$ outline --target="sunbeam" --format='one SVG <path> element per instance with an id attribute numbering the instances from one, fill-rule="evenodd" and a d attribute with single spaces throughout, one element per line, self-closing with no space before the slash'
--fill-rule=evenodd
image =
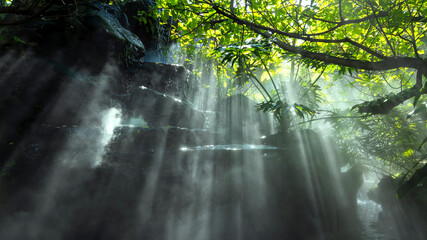
<path id="1" fill-rule="evenodd" d="M 62 1 L 2 0 L 0 4 L 0 157 L 0 240 L 116 240 L 121 239 L 168 240 L 424 240 L 427 235 L 427 154 L 427 107 L 425 14 L 422 0 L 372 1 L 365 0 L 341 1 L 330 0 L 270 1 L 231 0 L 219 1 L 118 0 Z"/>

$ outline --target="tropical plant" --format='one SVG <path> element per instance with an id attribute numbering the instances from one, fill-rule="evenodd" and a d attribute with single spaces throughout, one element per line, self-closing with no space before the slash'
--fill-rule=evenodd
<path id="1" fill-rule="evenodd" d="M 158 5 L 163 11 L 159 12 L 163 18 L 172 17 L 177 20 L 175 36 L 180 38 L 181 43 L 188 46 L 203 45 L 212 51 L 219 46 L 241 45 L 241 39 L 255 39 L 260 36 L 273 44 L 270 56 L 272 61 L 279 59 L 297 59 L 316 69 L 326 68 L 327 73 L 336 70 L 340 73 L 358 74 L 407 68 L 416 72 L 416 80 L 410 88 L 385 96 L 379 101 L 369 101 L 355 106 L 359 112 L 378 114 L 386 113 L 409 98 L 415 97 L 415 101 L 427 91 L 424 86 L 422 75 L 426 76 L 427 62 L 423 57 L 424 51 L 423 35 L 427 30 L 425 25 L 427 13 L 424 0 L 381 1 L 361 0 L 344 1 L 340 0 L 318 1 L 314 0 L 309 2 L 289 0 L 285 1 L 274 0 L 270 1 L 236 1 L 232 0 L 226 1 L 203 0 L 189 1 L 167 1 L 159 0 Z"/>
<path id="2" fill-rule="evenodd" d="M 359 91 L 358 98 L 351 109 L 343 112 L 335 110 L 318 119 L 330 119 L 334 127 L 341 135 L 342 147 L 356 158 L 369 158 L 368 155 L 380 160 L 381 164 L 391 166 L 388 174 L 405 173 L 406 178 L 410 177 L 418 167 L 412 167 L 422 162 L 423 146 L 427 141 L 423 133 L 425 120 L 418 117 L 426 113 L 425 100 L 424 96 L 427 92 L 427 60 L 424 53 L 427 27 L 427 9 L 425 0 L 399 0 L 395 1 L 373 0 L 328 0 L 324 1 L 282 0 L 261 1 L 257 0 L 236 1 L 232 0 L 219 1 L 215 0 L 157 0 L 158 16 L 164 20 L 172 18 L 176 21 L 173 34 L 185 48 L 202 47 L 208 53 L 222 58 L 223 63 L 231 64 L 235 71 L 235 84 L 251 83 L 257 87 L 264 97 L 264 101 L 257 107 L 264 111 L 272 111 L 279 123 L 288 118 L 289 109 L 299 109 L 301 116 L 313 114 L 319 101 L 319 95 L 314 94 L 315 103 L 311 102 L 307 108 L 305 104 L 290 103 L 286 98 L 286 91 L 277 81 L 271 90 L 258 72 L 266 72 L 269 79 L 274 82 L 273 76 L 275 69 L 270 62 L 277 66 L 284 62 L 289 62 L 292 66 L 288 77 L 293 81 L 305 79 L 297 76 L 295 65 L 301 65 L 311 69 L 307 72 L 318 74 L 307 81 L 300 81 L 300 86 L 305 86 L 305 93 L 299 95 L 303 101 L 312 93 L 320 92 L 319 79 L 327 81 L 321 85 L 327 88 L 333 85 L 343 85 Z"/>

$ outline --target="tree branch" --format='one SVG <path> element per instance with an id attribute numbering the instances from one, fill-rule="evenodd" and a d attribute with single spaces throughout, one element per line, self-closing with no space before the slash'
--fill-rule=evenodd
<path id="1" fill-rule="evenodd" d="M 254 27 L 251 27 L 252 30 L 266 38 L 269 38 L 281 48 L 286 51 L 298 54 L 302 57 L 320 61 L 329 64 L 333 64 L 352 68 L 357 69 L 372 70 L 376 71 L 383 70 L 387 70 L 394 69 L 402 67 L 406 67 L 416 69 L 420 69 L 427 68 L 427 62 L 416 58 L 404 57 L 399 57 L 387 58 L 383 60 L 375 62 L 366 61 L 350 59 L 332 56 L 327 54 L 314 52 L 309 51 L 298 47 L 292 46 L 288 44 L 281 41 L 270 34 L 262 31 Z"/>
<path id="2" fill-rule="evenodd" d="M 412 88 L 404 90 L 396 94 L 393 94 L 386 97 L 381 98 L 371 101 L 367 101 L 363 103 L 353 106 L 352 109 L 357 108 L 359 113 L 383 114 L 387 113 L 396 106 L 413 97 L 416 97 L 415 101 L 423 94 L 427 94 L 427 88 L 422 88 L 422 75 L 426 76 L 426 73 L 422 70 L 417 70 L 416 83 Z"/>
<path id="3" fill-rule="evenodd" d="M 421 168 L 415 171 L 414 175 L 407 181 L 401 186 L 398 188 L 396 194 L 398 198 L 399 199 L 403 198 L 410 190 L 416 187 L 418 183 L 420 183 L 423 179 L 423 178 L 427 176 L 427 164 Z M 422 157 L 425 158 L 425 157 L 426 156 Z"/>
<path id="4" fill-rule="evenodd" d="M 238 24 L 247 26 L 255 32 L 266 38 L 269 38 L 281 48 L 289 52 L 298 54 L 302 57 L 311 59 L 323 62 L 327 64 L 333 64 L 356 69 L 372 70 L 377 71 L 394 69 L 402 67 L 406 67 L 421 70 L 427 67 L 427 60 L 417 59 L 419 58 L 403 57 L 381 57 L 386 59 L 375 62 L 342 58 L 333 56 L 323 53 L 312 52 L 286 43 L 273 36 L 271 33 L 275 33 L 292 38 L 314 42 L 335 43 L 342 42 L 340 43 L 346 42 L 352 44 L 356 44 L 357 47 L 363 47 L 347 38 L 338 40 L 327 40 L 307 38 L 303 37 L 299 34 L 283 32 L 283 31 L 256 24 L 229 14 L 220 9 L 216 4 L 212 4 L 213 9 L 219 14 L 232 20 Z M 379 53 L 376 53 L 371 50 L 371 54 L 375 56 L 381 56 Z M 364 46 L 363 50 L 368 50 L 368 48 Z"/>
<path id="5" fill-rule="evenodd" d="M 257 24 L 240 18 L 234 15 L 232 15 L 220 9 L 217 5 L 213 4 L 212 6 L 215 11 L 219 14 L 232 20 L 238 24 L 243 25 L 249 27 L 253 30 L 255 29 L 260 30 L 264 30 L 284 36 L 292 38 L 306 41 L 310 42 L 333 43 L 348 43 L 362 49 L 366 51 L 372 55 L 382 59 L 386 59 L 387 57 L 367 47 L 348 38 L 334 40 L 324 39 L 315 39 L 310 37 L 306 37 L 300 34 L 286 32 L 276 29 Z M 299 48 L 298 52 L 293 51 L 288 49 L 288 51 L 300 54 L 303 50 Z M 287 44 L 279 40 L 277 40 L 284 44 Z M 257 32 L 262 35 L 267 33 L 261 34 L 261 32 Z M 328 56 L 330 55 L 323 54 L 322 55 Z M 358 66 L 353 68 L 359 68 Z M 271 36 L 269 34 L 269 39 Z M 316 59 L 322 61 L 324 60 Z M 374 70 L 373 68 L 369 70 Z M 356 61 L 358 60 L 353 60 Z"/>
<path id="6" fill-rule="evenodd" d="M 306 36 L 317 36 L 332 32 L 333 31 L 340 27 L 351 24 L 355 24 L 370 20 L 376 17 L 374 15 L 370 15 L 360 19 L 349 20 L 338 22 L 329 22 L 337 25 L 335 26 L 330 29 L 318 33 L 304 34 Z M 388 16 L 388 13 L 386 12 L 381 12 L 376 16 L 380 17 L 384 17 Z M 309 17 L 313 19 L 315 18 Z M 305 15 L 308 17 L 310 16 Z M 317 20 L 319 20 L 318 18 Z"/>
<path id="7" fill-rule="evenodd" d="M 31 15 L 34 13 L 33 9 L 25 7 L 19 6 L 11 6 L 9 7 L 0 7 L 0 14 L 4 14 L 6 13 L 20 15 Z"/>
<path id="8" fill-rule="evenodd" d="M 393 56 L 397 56 L 395 51 L 390 41 L 387 36 L 387 35 L 384 31 L 384 30 L 379 21 L 379 17 L 375 12 L 375 10 L 372 4 L 373 3 L 368 2 L 368 3 L 372 10 L 374 16 L 374 20 L 376 21 L 378 26 L 378 30 L 381 32 L 390 48 L 390 49 L 392 52 Z"/>
<path id="9" fill-rule="evenodd" d="M 21 8 L 14 7 L 10 7 L 12 8 L 12 12 L 6 12 L 9 13 L 19 15 L 27 15 L 29 16 L 22 19 L 21 19 L 13 21 L 8 21 L 6 22 L 0 21 L 0 26 L 17 25 L 25 23 L 30 21 L 38 17 L 45 12 L 53 5 L 53 1 L 49 1 L 49 2 L 34 11 L 32 9 L 30 14 L 30 10 L 22 8 L 23 9 L 19 10 Z M 9 7 L 2 7 L 5 8 L 11 8 Z"/>
<path id="10" fill-rule="evenodd" d="M 301 122 L 298 123 L 293 125 L 289 126 L 289 128 L 293 127 L 307 123 L 313 122 L 316 121 L 324 120 L 335 119 L 348 119 L 361 118 L 365 118 L 373 115 L 361 115 L 359 116 L 333 116 L 317 118 Z"/>

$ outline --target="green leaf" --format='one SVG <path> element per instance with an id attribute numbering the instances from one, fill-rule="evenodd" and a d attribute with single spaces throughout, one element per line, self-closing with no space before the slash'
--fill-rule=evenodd
<path id="1" fill-rule="evenodd" d="M 415 108 L 415 110 L 414 110 L 407 115 L 406 119 L 408 119 L 419 113 L 424 112 L 426 112 L 427 110 L 426 104 L 422 104 Z"/>
<path id="2" fill-rule="evenodd" d="M 13 41 L 17 43 L 26 44 L 26 42 L 21 39 L 17 36 L 14 36 L 13 39 Z"/>
<path id="3" fill-rule="evenodd" d="M 421 90 L 419 93 L 418 92 L 414 99 L 413 105 L 416 106 L 416 105 L 422 94 Z"/>
<path id="4" fill-rule="evenodd" d="M 427 144 L 427 137 L 425 138 L 424 138 L 420 145 L 419 145 L 417 150 L 420 151 L 421 149 L 425 144 L 426 142 Z"/>

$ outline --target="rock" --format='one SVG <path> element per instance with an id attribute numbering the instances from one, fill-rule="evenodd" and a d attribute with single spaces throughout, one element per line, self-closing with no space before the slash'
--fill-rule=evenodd
<path id="1" fill-rule="evenodd" d="M 229 139 L 230 143 L 237 143 L 257 141 L 262 136 L 271 134 L 272 130 L 272 118 L 270 114 L 259 112 L 255 110 L 256 103 L 242 94 L 237 94 L 229 97 L 219 103 L 217 108 L 218 114 L 218 130 L 225 132 Z"/>
<path id="2" fill-rule="evenodd" d="M 70 4 L 64 4 L 55 5 L 41 17 L 22 25 L 1 28 L 1 32 L 3 40 L 0 44 L 0 70 L 2 74 L 0 78 L 0 86 L 2 90 L 0 97 L 0 111 L 7 114 L 0 115 L 0 154 L 3 158 L 0 162 L 1 167 L 22 140 L 33 133 L 33 129 L 42 124 L 61 125 L 80 125 L 83 113 L 87 113 L 89 109 L 99 111 L 110 107 L 110 96 L 121 91 L 117 79 L 121 79 L 121 70 L 140 65 L 145 52 L 144 47 L 138 37 L 124 27 L 128 25 L 127 18 L 119 7 L 98 3 L 89 3 L 79 2 L 76 6 L 74 2 Z"/>
<path id="3" fill-rule="evenodd" d="M 183 147 L 203 145 L 212 145 L 219 136 L 215 133 L 213 133 L 199 129 L 187 129 L 175 127 L 147 128 L 122 126 L 115 129 L 114 136 L 108 147 L 109 151 L 111 154 L 131 152 L 132 153 L 138 152 L 142 154 L 150 154 L 155 151 L 161 144 L 166 150 L 164 151 L 178 151 Z"/>
<path id="4" fill-rule="evenodd" d="M 191 94 L 186 70 L 182 67 L 170 65 L 142 64 L 144 45 L 128 28 L 132 26 L 120 7 L 79 1 L 76 5 L 72 0 L 72 4 L 56 5 L 40 18 L 22 25 L 1 29 L 5 40 L 0 42 L 0 113 L 0 144 L 0 216 L 0 235 L 7 239 L 44 239 L 55 238 L 78 239 L 113 239 L 141 237 L 146 235 L 124 236 L 138 222 L 142 187 L 152 180 L 152 170 L 160 160 L 164 163 L 159 167 L 157 195 L 166 198 L 162 203 L 169 204 L 187 180 L 188 169 L 194 168 L 199 153 L 180 151 L 181 144 L 213 144 L 218 136 L 201 130 L 192 130 L 183 128 L 202 128 L 204 124 L 204 114 L 194 109 L 189 102 L 176 99 Z M 104 111 L 114 107 L 121 102 L 125 117 L 142 116 L 154 129 L 118 127 L 116 131 L 117 135 L 107 147 L 108 151 L 101 165 L 90 164 L 104 156 L 103 148 L 109 140 L 105 133 L 109 131 L 104 120 Z M 130 76 L 135 73 L 142 79 L 132 83 L 134 88 L 143 83 L 158 90 L 128 88 L 121 83 L 122 76 Z M 30 232 L 8 230 L 17 226 L 25 228 L 29 224 L 39 232 L 30 237 Z M 179 201 L 178 207 L 192 205 L 193 195 L 188 194 Z M 153 213 L 160 213 L 166 209 L 161 205 L 153 206 Z M 163 216 L 154 218 L 159 229 L 163 222 Z M 41 214 L 45 216 L 35 222 L 31 221 Z M 48 204 L 48 210 L 44 212 L 43 204 Z M 158 77 L 149 79 L 150 74 Z M 159 196 L 152 196 L 158 202 Z M 113 95 L 118 101 L 112 101 Z"/>
<path id="5" fill-rule="evenodd" d="M 340 178 L 342 179 L 342 185 L 344 192 L 344 197 L 347 199 L 343 199 L 344 204 L 343 205 L 348 208 L 351 208 L 356 209 L 357 205 L 357 196 L 358 192 L 364 181 L 363 178 L 363 173 L 361 168 L 357 166 L 354 166 L 347 171 L 341 174 Z"/>
<path id="6" fill-rule="evenodd" d="M 84 119 L 90 119 L 94 112 L 98 112 L 110 107 L 110 95 L 116 88 L 113 77 L 116 73 L 117 66 L 105 65 L 110 69 L 104 71 L 111 76 L 101 75 L 94 76 L 75 71 L 66 66 L 47 61 L 32 53 L 31 60 L 27 60 L 23 57 L 19 58 L 12 57 L 8 60 L 0 63 L 0 70 L 4 73 L 0 78 L 0 86 L 2 90 L 0 97 L 0 111 L 7 114 L 0 114 L 0 154 L 4 157 L 0 162 L 1 166 L 22 139 L 29 138 L 40 125 L 63 126 L 80 125 Z"/>
<path id="7" fill-rule="evenodd" d="M 125 112 L 128 117 L 142 117 L 148 124 L 151 127 L 157 127 L 172 126 L 188 128 L 203 128 L 205 117 L 203 113 L 193 108 L 191 104 L 187 102 L 145 87 L 141 87 L 131 91 L 130 94 L 123 99 Z"/>
<path id="8" fill-rule="evenodd" d="M 330 171 L 331 163 L 326 156 L 332 153 L 336 156 L 340 156 L 340 153 L 334 141 L 331 139 L 324 137 L 316 131 L 308 129 L 301 129 L 288 132 L 281 132 L 266 136 L 262 141 L 263 144 L 271 146 L 275 146 L 289 151 L 295 151 L 295 149 L 301 149 L 298 151 L 304 151 L 307 156 L 306 158 L 310 159 L 310 164 L 316 164 L 315 168 L 320 171 L 324 172 Z M 340 159 L 335 159 L 334 165 L 332 166 L 335 170 L 344 166 L 347 164 L 346 159 L 338 158 Z"/>
<path id="9" fill-rule="evenodd" d="M 125 3 L 123 8 L 79 1 L 81 3 L 54 7 L 41 18 L 17 28 L 8 28 L 7 37 L 18 36 L 12 44 L 21 48 L 8 55 L 4 48 L 0 64 L 0 112 L 7 114 L 0 115 L 0 154 L 1 158 L 0 195 L 0 236 L 9 239 L 163 239 L 183 231 L 194 237 L 196 228 L 203 227 L 201 238 L 220 239 L 310 239 L 332 229 L 342 214 L 337 207 L 337 198 L 332 191 L 342 179 L 334 178 L 339 166 L 330 166 L 320 135 L 307 130 L 283 136 L 279 135 L 265 140 L 281 149 L 270 148 L 269 152 L 251 147 L 235 149 L 232 144 L 217 150 L 210 145 L 249 142 L 259 143 L 258 137 L 271 133 L 271 115 L 254 111 L 255 102 L 242 95 L 231 96 L 218 105 L 220 113 L 218 126 L 225 134 L 213 133 L 202 130 L 206 116 L 189 103 L 198 87 L 189 80 L 187 70 L 180 66 L 150 63 L 141 63 L 144 48 L 139 38 L 150 37 L 143 30 L 135 35 L 128 30 L 138 27 L 132 17 L 135 12 L 134 6 L 143 6 L 142 10 L 149 11 L 150 1 Z M 122 110 L 122 124 L 131 124 L 133 119 L 139 119 L 142 127 L 145 120 L 149 128 L 122 126 L 116 127 L 112 138 L 112 128 L 118 125 L 119 114 L 105 120 L 104 110 Z M 36 230 L 38 236 L 31 236 L 34 231 L 20 231 L 27 228 Z M 154 41 L 146 45 L 156 49 Z M 307 151 L 301 152 L 300 144 L 304 145 Z M 102 158 L 101 164 L 90 164 Z"/>
<path id="10" fill-rule="evenodd" d="M 398 199 L 396 193 L 398 188 L 401 183 L 401 179 L 386 176 L 381 179 L 376 188 L 372 189 L 368 192 L 368 198 L 381 204 L 381 211 L 379 214 L 377 229 L 386 236 L 392 236 L 397 239 L 421 239 L 420 236 L 427 236 L 427 217 L 425 213 L 427 212 L 427 193 L 426 182 L 422 183 L 413 189 L 402 199 Z"/>
<path id="11" fill-rule="evenodd" d="M 44 56 L 47 60 L 78 69 L 83 69 L 92 73 L 98 73 L 111 58 L 117 60 L 122 66 L 127 67 L 137 66 L 142 63 L 145 52 L 144 46 L 138 37 L 123 26 L 115 15 L 118 11 L 117 7 L 94 2 L 92 3 L 83 3 L 62 5 L 55 5 L 40 18 L 22 25 L 6 28 L 2 30 L 2 34 L 5 38 L 7 44 L 21 45 L 28 51 L 34 51 L 40 56 Z M 122 23 L 126 24 L 125 20 L 126 16 L 122 16 Z"/>
<path id="12" fill-rule="evenodd" d="M 145 51 L 144 45 L 137 36 L 129 31 L 130 25 L 128 19 L 132 17 L 125 14 L 123 5 L 109 5 L 96 2 L 67 2 L 67 4 L 60 3 L 55 5 L 40 17 L 22 25 L 1 28 L 0 55 L 0 87 L 2 91 L 0 95 L 0 112 L 8 114 L 0 114 L 0 167 L 9 164 L 4 170 L 8 174 L 28 183 L 35 176 L 42 173 L 44 168 L 52 164 L 52 156 L 62 149 L 60 145 L 72 136 L 60 134 L 47 127 L 40 126 L 62 127 L 79 126 L 84 122 L 99 125 L 99 119 L 94 115 L 112 107 L 111 97 L 125 93 L 127 89 L 120 80 L 126 75 L 133 75 L 131 70 L 141 68 Z M 145 77 L 142 81 L 148 81 L 148 74 L 166 74 L 167 77 L 161 77 L 149 83 L 154 87 L 175 93 L 187 84 L 186 70 L 178 66 L 167 67 L 153 64 L 145 64 L 142 71 L 136 70 Z M 155 127 L 164 124 L 199 128 L 203 127 L 204 115 L 191 108 L 189 103 L 174 103 L 173 98 L 167 97 L 163 100 L 159 100 L 156 107 L 166 105 L 175 109 L 173 117 L 178 119 L 168 119 L 161 117 L 160 125 L 151 122 Z M 189 123 L 190 114 L 196 118 L 195 124 Z M 174 73 L 177 77 L 182 76 L 183 80 L 172 81 Z M 164 113 L 158 115 L 151 121 L 156 121 Z M 145 39 L 157 38 L 146 34 Z M 135 81 L 134 87 L 141 82 Z M 39 130 L 46 131 L 41 134 Z"/>
<path id="13" fill-rule="evenodd" d="M 13 195 L 13 193 L 21 191 L 26 188 L 38 189 L 42 183 L 44 174 L 46 174 L 52 165 L 54 159 L 57 155 L 59 149 L 62 149 L 71 135 L 78 130 L 70 126 L 38 126 L 27 132 L 24 140 L 12 144 L 8 144 L 11 149 L 14 149 L 13 153 L 4 164 L 6 164 L 1 168 L 0 177 L 0 184 L 3 188 L 2 190 L 9 194 Z M 18 208 L 24 208 L 27 206 L 15 206 Z M 4 196 L 0 196 L 1 200 Z"/>
<path id="14" fill-rule="evenodd" d="M 171 24 L 160 25 L 159 20 L 152 17 L 149 12 L 158 10 L 155 8 L 156 2 L 149 0 L 140 0 L 138 1 L 125 1 L 121 8 L 124 13 L 128 16 L 129 25 L 129 30 L 138 36 L 146 47 L 147 51 L 159 51 L 163 47 L 165 47 L 169 45 L 171 41 L 170 36 Z M 141 22 L 137 19 L 140 14 L 146 19 L 147 23 Z"/>
<path id="15" fill-rule="evenodd" d="M 192 96 L 197 90 L 197 83 L 190 78 L 191 74 L 187 69 L 182 66 L 173 64 L 168 64 L 149 62 L 144 62 L 141 66 L 136 73 L 131 76 L 129 81 L 130 89 L 139 86 L 144 86 L 153 90 L 173 96 L 179 98 L 183 100 L 191 100 Z"/>
<path id="16" fill-rule="evenodd" d="M 266 183 L 268 187 L 267 198 L 271 200 L 272 215 L 277 219 L 270 224 L 285 223 L 289 228 L 286 236 L 294 235 L 299 239 L 312 239 L 303 234 L 307 231 L 317 236 L 319 229 L 324 235 L 331 234 L 336 236 L 341 233 L 345 235 L 346 228 L 358 226 L 357 209 L 357 192 L 362 181 L 360 169 L 354 168 L 345 173 L 340 173 L 340 169 L 346 161 L 340 159 L 338 150 L 333 142 L 312 130 L 305 129 L 269 135 L 261 143 L 280 148 L 275 152 L 268 152 L 264 164 Z M 313 216 L 317 222 L 312 221 L 309 216 Z M 349 239 L 347 235 L 341 239 Z M 274 228 L 279 230 L 279 225 Z"/>

